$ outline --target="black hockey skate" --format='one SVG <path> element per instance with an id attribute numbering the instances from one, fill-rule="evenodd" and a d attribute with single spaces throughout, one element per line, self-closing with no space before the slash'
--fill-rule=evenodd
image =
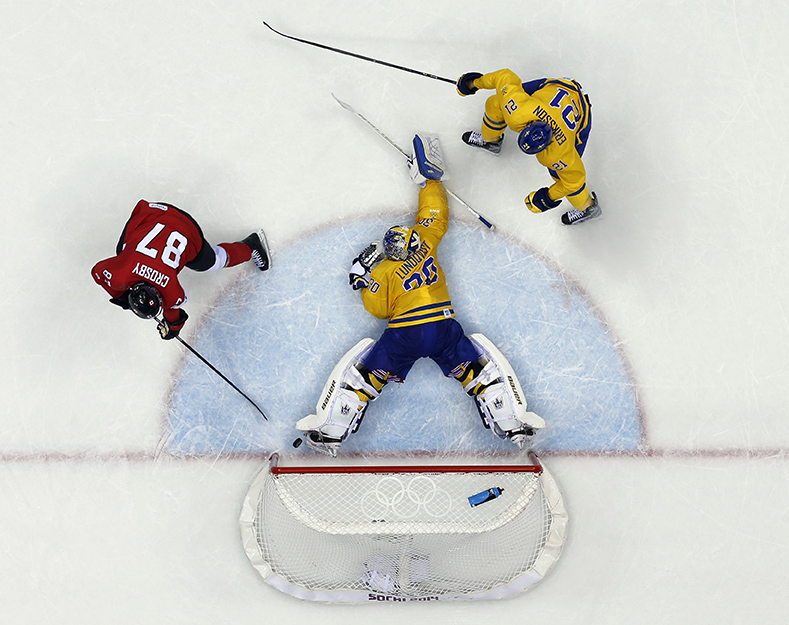
<path id="1" fill-rule="evenodd" d="M 468 131 L 463 134 L 462 137 L 463 142 L 471 146 L 483 149 L 497 155 L 500 153 L 503 141 L 503 135 L 497 142 L 486 142 L 480 133 L 475 131 Z"/>
<path id="2" fill-rule="evenodd" d="M 521 449 L 527 446 L 529 440 L 536 432 L 532 427 L 525 427 L 518 430 L 512 431 L 507 433 L 507 438 Z"/>
<path id="3" fill-rule="evenodd" d="M 600 216 L 602 212 L 597 200 L 596 194 L 592 191 L 591 195 L 592 199 L 592 204 L 587 209 L 583 210 L 572 209 L 562 215 L 561 220 L 564 225 L 574 225 Z"/>
<path id="4" fill-rule="evenodd" d="M 263 230 L 258 230 L 241 241 L 251 248 L 251 259 L 261 271 L 265 271 L 269 269 L 271 265 L 271 260 L 266 238 Z"/>

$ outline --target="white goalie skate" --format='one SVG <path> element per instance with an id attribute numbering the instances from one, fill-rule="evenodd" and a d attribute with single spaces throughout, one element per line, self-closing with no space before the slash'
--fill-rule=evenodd
<path id="1" fill-rule="evenodd" d="M 297 422 L 296 428 L 306 433 L 304 439 L 308 446 L 322 453 L 335 457 L 341 444 L 349 435 L 357 430 L 368 406 L 368 402 L 363 400 L 352 389 L 362 389 L 375 399 L 380 393 L 364 381 L 356 366 L 363 361 L 376 342 L 366 337 L 345 354 L 333 369 L 324 387 L 316 406 L 316 414 L 307 416 Z"/>
<path id="2" fill-rule="evenodd" d="M 491 341 L 481 334 L 471 334 L 470 338 L 487 362 L 479 376 L 467 384 L 467 388 L 477 384 L 488 384 L 482 392 L 474 396 L 476 405 L 485 425 L 499 438 L 512 441 L 520 448 L 524 447 L 535 430 L 545 428 L 545 421 L 536 413 L 528 411 L 524 393 L 511 365 Z"/>

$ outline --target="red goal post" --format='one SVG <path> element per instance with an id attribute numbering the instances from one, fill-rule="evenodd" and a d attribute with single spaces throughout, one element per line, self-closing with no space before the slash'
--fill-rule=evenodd
<path id="1" fill-rule="evenodd" d="M 290 466 L 279 466 L 277 453 L 252 481 L 242 508 L 240 523 L 245 552 L 266 583 L 281 591 L 306 600 L 336 602 L 465 600 L 498 598 L 526 590 L 542 580 L 560 556 L 567 530 L 567 512 L 556 482 L 534 453 L 529 453 L 530 464 Z"/>

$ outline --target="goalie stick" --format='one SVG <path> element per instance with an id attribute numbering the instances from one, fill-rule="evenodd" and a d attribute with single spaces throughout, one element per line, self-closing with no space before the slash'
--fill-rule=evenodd
<path id="1" fill-rule="evenodd" d="M 381 137 L 388 143 L 403 155 L 406 159 L 410 160 L 411 156 L 407 153 L 396 143 L 365 117 L 348 104 L 339 99 L 336 95 L 332 94 L 334 98 L 342 107 L 355 115 L 363 121 L 369 126 Z M 491 223 L 444 185 L 447 193 L 467 209 L 473 215 L 489 229 L 492 230 L 496 227 Z"/>
<path id="2" fill-rule="evenodd" d="M 266 21 L 262 23 L 273 32 L 285 38 L 342 54 L 400 70 L 424 76 L 433 79 L 450 83 L 451 84 L 456 84 L 455 80 L 431 74 L 417 70 L 383 61 L 369 57 L 346 51 L 315 42 L 291 36 L 278 31 L 269 25 Z"/>

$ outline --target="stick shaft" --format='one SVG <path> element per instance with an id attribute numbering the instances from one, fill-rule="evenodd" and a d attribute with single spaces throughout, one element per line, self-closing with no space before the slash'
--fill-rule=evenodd
<path id="1" fill-rule="evenodd" d="M 268 420 L 266 416 L 256 403 L 250 398 L 214 366 L 190 345 L 179 336 L 174 337 L 190 351 L 241 395 L 251 404 L 255 407 L 258 412 L 262 415 L 265 420 Z"/>
<path id="2" fill-rule="evenodd" d="M 406 158 L 411 157 L 398 145 L 364 116 L 348 104 L 342 101 L 333 94 L 332 94 L 335 99 L 342 107 L 351 112 L 373 129 L 376 133 L 386 141 Z M 467 209 L 473 215 L 489 229 L 494 230 L 495 226 L 481 215 L 453 192 L 444 185 L 446 192 Z"/>
<path id="3" fill-rule="evenodd" d="M 285 34 L 271 27 L 267 22 L 263 21 L 263 24 L 275 33 L 285 38 L 324 49 L 389 67 L 423 76 L 429 78 L 450 83 L 454 85 L 456 81 L 451 79 L 435 75 L 417 70 L 369 57 L 347 51 L 322 44 L 304 39 L 299 38 Z"/>

